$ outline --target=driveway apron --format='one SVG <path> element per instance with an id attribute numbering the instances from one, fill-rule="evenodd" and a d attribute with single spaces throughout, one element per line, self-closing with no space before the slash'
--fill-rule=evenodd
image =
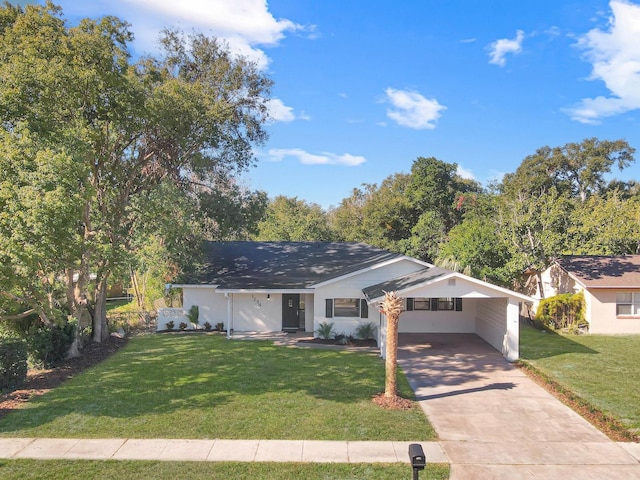
<path id="1" fill-rule="evenodd" d="M 416 394 L 418 401 L 436 430 L 443 448 L 451 464 L 451 479 L 563 479 L 640 479 L 640 462 L 623 446 L 612 441 L 581 417 L 527 377 L 522 371 L 505 360 L 499 352 L 475 334 L 399 334 L 398 360 Z"/>

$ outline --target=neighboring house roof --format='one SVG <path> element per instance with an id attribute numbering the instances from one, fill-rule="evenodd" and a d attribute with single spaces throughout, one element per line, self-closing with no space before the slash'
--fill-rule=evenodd
<path id="1" fill-rule="evenodd" d="M 418 286 L 422 285 L 436 279 L 453 273 L 452 271 L 438 267 L 428 267 L 416 272 L 368 287 L 363 289 L 363 293 L 369 301 L 383 297 L 385 292 L 397 291 L 400 292 Z"/>
<path id="2" fill-rule="evenodd" d="M 307 289 L 316 284 L 368 268 L 383 262 L 404 257 L 403 255 L 360 243 L 320 242 L 206 242 L 204 246 L 204 264 L 198 273 L 182 280 L 182 284 L 216 285 L 223 290 L 244 290 Z"/>
<path id="3" fill-rule="evenodd" d="M 625 287 L 634 288 L 640 288 L 640 255 L 626 255 L 622 256 L 563 256 L 555 262 L 568 273 L 587 288 L 610 288 L 614 287 L 619 288 Z"/>

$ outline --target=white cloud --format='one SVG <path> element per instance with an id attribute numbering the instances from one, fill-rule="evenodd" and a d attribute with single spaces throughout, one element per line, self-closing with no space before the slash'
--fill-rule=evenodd
<path id="1" fill-rule="evenodd" d="M 428 99 L 416 92 L 399 90 L 391 88 L 387 88 L 385 92 L 387 97 L 385 101 L 390 102 L 394 109 L 387 109 L 387 116 L 398 123 L 400 125 L 415 129 L 431 129 L 435 128 L 435 122 L 441 115 L 441 111 L 447 108 L 439 103 L 436 99 Z"/>
<path id="2" fill-rule="evenodd" d="M 189 35 L 194 31 L 215 36 L 226 41 L 233 52 L 241 54 L 256 62 L 260 68 L 266 68 L 270 59 L 260 47 L 277 45 L 287 32 L 305 31 L 314 32 L 315 26 L 303 26 L 287 19 L 276 19 L 268 9 L 267 0 L 182 0 L 178 1 L 154 0 L 95 0 L 97 4 L 108 5 L 110 11 L 130 22 L 136 37 L 135 45 L 143 52 L 155 52 L 158 48 L 157 42 L 159 33 L 164 27 L 179 28 Z M 61 0 L 63 4 L 70 3 L 70 0 Z"/>
<path id="3" fill-rule="evenodd" d="M 321 154 L 313 154 L 297 148 L 292 149 L 273 149 L 269 150 L 268 154 L 270 161 L 281 161 L 287 157 L 294 157 L 301 163 L 307 165 L 330 165 L 357 166 L 367 161 L 365 157 L 352 155 L 347 153 L 340 155 L 323 151 Z"/>
<path id="4" fill-rule="evenodd" d="M 269 111 L 269 115 L 271 120 L 277 122 L 290 122 L 296 119 L 296 117 L 293 111 L 293 108 L 285 105 L 282 100 L 277 98 L 273 98 L 267 101 L 267 107 Z"/>
<path id="5" fill-rule="evenodd" d="M 524 32 L 521 30 L 517 30 L 515 39 L 500 39 L 490 44 L 490 59 L 489 63 L 504 66 L 506 63 L 506 54 L 516 54 L 522 51 L 522 43 L 524 39 Z"/>
<path id="6" fill-rule="evenodd" d="M 469 170 L 459 165 L 458 165 L 456 173 L 462 178 L 471 180 L 475 180 L 475 177 L 473 173 Z"/>
<path id="7" fill-rule="evenodd" d="M 640 50 L 638 46 L 640 35 L 640 5 L 621 0 L 611 0 L 610 5 L 613 15 L 609 20 L 608 30 L 593 29 L 578 39 L 578 46 L 585 50 L 585 57 L 592 65 L 591 80 L 603 80 L 611 95 L 582 99 L 579 104 L 571 108 L 565 109 L 572 119 L 583 123 L 596 124 L 604 117 L 613 116 L 640 108 Z"/>

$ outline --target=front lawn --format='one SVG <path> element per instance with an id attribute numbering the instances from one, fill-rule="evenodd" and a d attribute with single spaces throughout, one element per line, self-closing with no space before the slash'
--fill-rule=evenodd
<path id="1" fill-rule="evenodd" d="M 25 408 L 13 412 L 0 420 L 0 436 L 110 438 L 186 438 L 352 440 L 428 441 L 435 439 L 435 434 L 418 404 L 408 411 L 387 411 L 373 404 L 371 397 L 384 389 L 384 362 L 373 353 L 284 347 L 264 341 L 229 341 L 217 334 L 157 334 L 132 338 L 125 347 L 105 362 L 79 375 L 50 392 L 27 403 Z M 399 387 L 401 395 L 411 398 L 413 394 L 404 376 L 399 372 Z"/>
<path id="2" fill-rule="evenodd" d="M 566 336 L 521 326 L 520 333 L 520 357 L 560 384 L 600 410 L 611 415 L 633 432 L 640 435 L 640 335 L 629 336 L 581 335 Z"/>
<path id="3" fill-rule="evenodd" d="M 59 479 L 80 478 L 84 480 L 95 479 L 116 479 L 125 478 L 130 480 L 139 479 L 173 480 L 179 478 L 217 480 L 240 479 L 311 480 L 315 479 L 376 480 L 394 480 L 411 477 L 411 467 L 407 464 L 396 463 L 390 464 L 320 464 L 298 463 L 232 463 L 204 462 L 80 461 L 53 461 L 14 460 L 0 462 L 0 478 L 25 480 L 46 478 L 50 480 Z M 444 480 L 449 478 L 449 466 L 445 464 L 430 464 L 419 477 L 425 480 Z"/>

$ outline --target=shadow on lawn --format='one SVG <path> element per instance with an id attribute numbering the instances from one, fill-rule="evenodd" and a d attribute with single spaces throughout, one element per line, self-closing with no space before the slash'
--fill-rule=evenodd
<path id="1" fill-rule="evenodd" d="M 201 409 L 197 415 L 215 416 L 224 410 L 215 409 L 239 401 L 254 408 L 254 415 L 272 415 L 275 407 L 282 414 L 287 402 L 306 402 L 305 397 L 311 396 L 324 401 L 353 404 L 372 397 L 384 387 L 384 364 L 372 355 L 342 351 L 284 348 L 265 341 L 230 341 L 218 336 L 166 336 L 139 337 L 130 343 L 107 361 L 81 374 L 45 395 L 29 402 L 28 408 L 14 411 L 0 420 L 0 432 L 5 433 L 39 427 L 64 416 L 78 416 L 78 423 L 88 423 L 87 418 L 128 419 L 135 422 L 153 414 L 163 415 L 184 414 L 184 422 L 190 422 L 189 415 Z M 257 423 L 261 418 L 252 418 Z"/>
<path id="2" fill-rule="evenodd" d="M 520 335 L 520 357 L 524 360 L 537 360 L 565 354 L 577 353 L 582 354 L 599 354 L 599 352 L 578 342 L 573 340 L 570 336 L 559 334 L 549 330 L 542 330 L 532 327 L 521 327 Z"/>

